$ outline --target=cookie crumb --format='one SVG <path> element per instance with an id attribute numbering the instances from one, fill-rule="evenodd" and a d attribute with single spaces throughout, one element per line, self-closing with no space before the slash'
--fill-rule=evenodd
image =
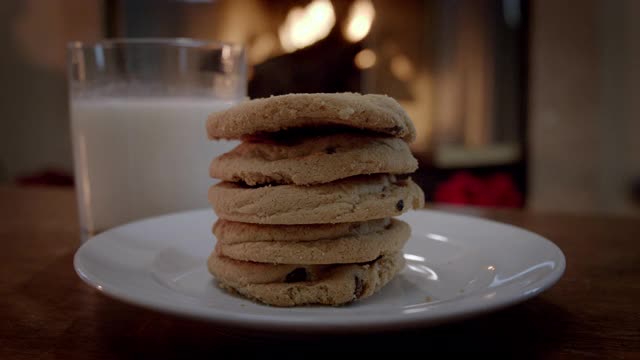
<path id="1" fill-rule="evenodd" d="M 432 302 L 433 300 L 431 296 L 426 296 L 425 299 L 426 302 Z"/>

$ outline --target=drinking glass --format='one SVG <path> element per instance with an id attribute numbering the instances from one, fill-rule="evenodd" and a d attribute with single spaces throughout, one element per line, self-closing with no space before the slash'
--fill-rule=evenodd
<path id="1" fill-rule="evenodd" d="M 206 117 L 212 112 L 224 109 L 245 98 L 247 89 L 245 52 L 242 46 L 227 43 L 184 39 L 113 39 L 90 43 L 70 42 L 68 51 L 71 126 L 76 184 L 81 230 L 83 241 L 100 232 L 118 225 L 146 217 L 207 206 L 207 190 L 212 182 L 208 175 L 210 159 L 234 147 L 234 142 L 208 142 L 205 129 Z"/>

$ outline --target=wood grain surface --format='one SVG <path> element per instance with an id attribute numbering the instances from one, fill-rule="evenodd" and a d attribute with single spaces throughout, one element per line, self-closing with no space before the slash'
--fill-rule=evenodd
<path id="1" fill-rule="evenodd" d="M 541 234 L 559 244 L 567 258 L 567 271 L 557 285 L 533 300 L 487 315 L 439 327 L 362 335 L 354 334 L 317 335 L 283 334 L 247 329 L 234 329 L 158 313 L 129 305 L 108 298 L 84 284 L 75 274 L 72 264 L 73 255 L 79 244 L 78 225 L 74 194 L 70 189 L 0 187 L 0 275 L 0 359 L 83 359 L 207 357 L 212 359 L 226 353 L 240 354 L 248 352 L 305 357 L 313 354 L 352 352 L 363 358 L 369 354 L 410 352 L 424 358 L 441 355 L 465 354 L 475 356 L 482 354 L 520 358 L 572 358 L 623 359 L 640 358 L 640 223 L 637 219 L 456 208 L 444 208 L 445 211 L 469 212 L 475 215 L 517 225 Z"/>

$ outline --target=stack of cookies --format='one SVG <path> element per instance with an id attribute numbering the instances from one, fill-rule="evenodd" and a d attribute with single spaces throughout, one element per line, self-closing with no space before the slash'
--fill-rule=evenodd
<path id="1" fill-rule="evenodd" d="M 385 95 L 341 94 L 292 94 L 248 101 L 227 110 L 212 114 L 206 123 L 209 139 L 239 139 L 243 142 L 230 152 L 213 159 L 210 169 L 211 176 L 223 180 L 209 189 L 209 199 L 219 219 L 212 228 L 218 242 L 208 261 L 208 267 L 221 287 L 266 304 L 278 306 L 292 306 L 310 304 L 340 305 L 370 296 L 389 282 L 404 266 L 402 248 L 410 236 L 410 225 L 391 217 L 424 205 L 424 193 L 407 175 L 418 168 L 407 144 L 415 138 L 414 125 L 397 102 Z"/>

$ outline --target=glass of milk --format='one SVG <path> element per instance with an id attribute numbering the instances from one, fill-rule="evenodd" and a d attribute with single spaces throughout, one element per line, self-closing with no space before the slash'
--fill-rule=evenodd
<path id="1" fill-rule="evenodd" d="M 208 175 L 209 164 L 214 157 L 231 149 L 235 143 L 207 141 L 205 124 L 208 114 L 224 109 L 245 98 L 247 89 L 245 52 L 241 46 L 226 43 L 180 39 L 115 39 L 91 43 L 70 43 L 68 49 L 71 125 L 75 174 L 80 221 L 83 241 L 100 232 L 115 226 L 146 217 L 208 206 L 207 191 L 212 182 Z"/>

